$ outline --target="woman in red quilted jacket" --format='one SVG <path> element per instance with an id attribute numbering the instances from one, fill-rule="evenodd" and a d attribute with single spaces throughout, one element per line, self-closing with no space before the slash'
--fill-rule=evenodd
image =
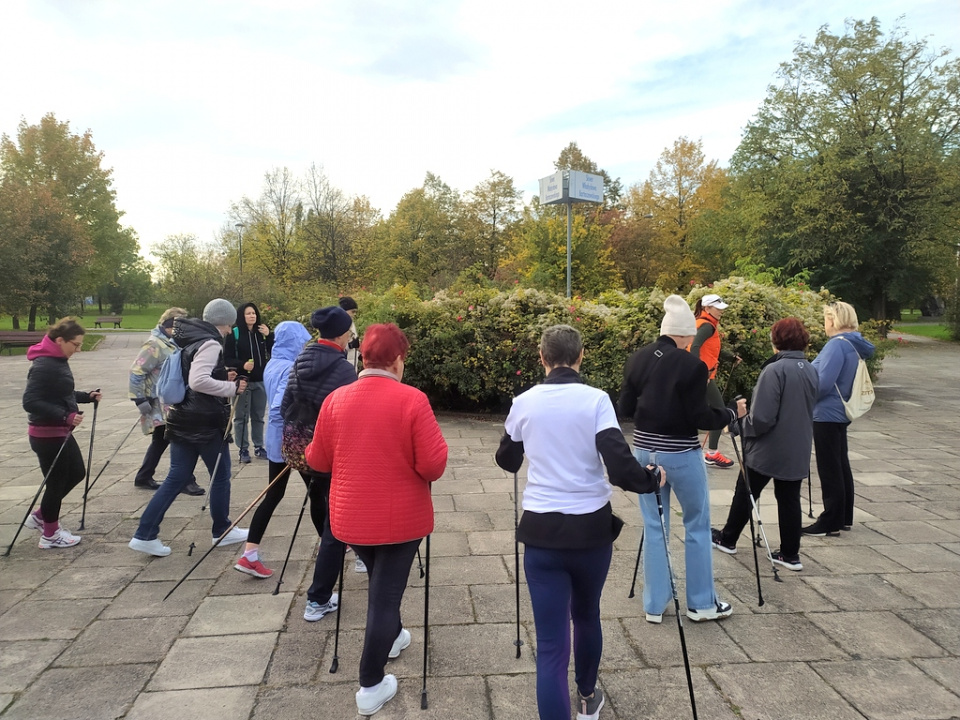
<path id="1" fill-rule="evenodd" d="M 319 414 L 312 441 L 305 450 L 306 461 L 318 472 L 332 473 L 329 503 L 331 529 L 336 538 L 351 546 L 368 568 L 369 587 L 366 631 L 359 672 L 360 688 L 356 695 L 359 715 L 372 715 L 397 693 L 397 680 L 393 674 L 383 674 L 387 659 L 397 657 L 411 642 L 410 632 L 401 625 L 400 606 L 414 557 L 422 538 L 432 532 L 434 520 L 430 486 L 445 470 L 448 449 L 427 397 L 421 391 L 401 383 L 409 341 L 394 323 L 368 326 L 360 348 L 364 366 L 357 382 L 335 389 L 325 400 Z"/>

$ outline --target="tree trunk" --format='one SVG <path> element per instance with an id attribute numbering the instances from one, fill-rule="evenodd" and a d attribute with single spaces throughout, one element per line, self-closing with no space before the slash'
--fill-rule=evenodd
<path id="1" fill-rule="evenodd" d="M 16 330 L 20 330 L 20 322 L 18 314 L 12 314 L 12 329 Z"/>
<path id="2" fill-rule="evenodd" d="M 27 331 L 36 331 L 36 319 L 38 308 L 36 304 L 30 306 L 28 318 L 28 324 Z"/>

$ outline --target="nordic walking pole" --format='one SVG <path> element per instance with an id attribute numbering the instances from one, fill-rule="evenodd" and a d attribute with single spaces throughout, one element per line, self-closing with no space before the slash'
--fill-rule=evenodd
<path id="1" fill-rule="evenodd" d="M 421 555 L 419 546 L 418 545 L 417 552 L 418 568 L 419 572 L 419 576 L 422 580 L 424 577 L 424 568 L 423 561 Z"/>
<path id="2" fill-rule="evenodd" d="M 112 460 L 117 454 L 119 450 L 130 436 L 140 422 L 139 418 L 138 418 L 124 437 L 116 447 L 112 454 L 105 463 L 98 473 L 90 483 L 87 491 L 92 490 L 96 482 L 109 465 Z"/>
<path id="3" fill-rule="evenodd" d="M 8 557 L 28 517 L 32 511 L 42 491 L 45 486 L 50 475 L 54 469 L 68 441 L 72 434 L 74 428 L 71 427 L 51 465 L 43 479 L 22 521 L 19 525 L 9 546 L 3 556 Z"/>
<path id="4" fill-rule="evenodd" d="M 524 644 L 520 637 L 520 602 L 519 579 L 519 541 L 517 536 L 518 524 L 518 473 L 514 472 L 514 493 L 515 527 L 515 586 L 516 608 L 516 639 L 513 644 L 516 646 L 516 658 L 521 658 L 521 646 Z"/>
<path id="5" fill-rule="evenodd" d="M 94 410 L 89 445 L 85 481 L 85 485 L 83 497 L 81 521 L 79 527 L 80 531 L 85 529 L 85 515 L 87 500 L 90 484 L 90 480 L 92 456 L 94 442 L 99 401 L 93 400 Z M 99 392 L 101 388 L 97 388 L 95 392 Z"/>
<path id="6" fill-rule="evenodd" d="M 343 598 L 343 592 L 344 566 L 346 550 L 346 545 L 342 545 L 341 565 L 339 578 L 338 599 L 337 613 L 335 635 L 334 655 L 329 672 L 333 674 L 338 671 L 339 663 L 339 658 L 338 654 L 341 613 Z"/>
<path id="7" fill-rule="evenodd" d="M 698 720 L 692 677 L 682 621 L 676 585 L 668 543 L 667 532 L 665 526 L 663 507 L 660 486 L 660 470 L 656 463 L 655 457 L 651 457 L 650 462 L 656 466 L 654 472 L 657 483 L 655 492 L 659 518 L 663 535 L 667 566 L 675 608 L 688 687 L 692 710 L 694 720 Z"/>
<path id="8" fill-rule="evenodd" d="M 424 610 L 424 640 L 423 663 L 423 681 L 421 693 L 421 710 L 428 709 L 427 691 L 426 686 L 428 656 L 429 638 L 429 592 L 430 546 L 430 535 L 426 535 L 426 547 L 425 552 L 426 560 L 425 583 Z"/>
<path id="9" fill-rule="evenodd" d="M 811 519 L 815 518 L 812 509 L 812 485 L 811 472 L 808 467 L 808 506 L 809 508 L 808 513 L 808 517 Z"/>
<path id="10" fill-rule="evenodd" d="M 245 515 L 249 513 L 262 499 L 274 484 L 282 477 L 284 472 L 289 466 L 285 466 L 283 470 L 275 477 L 247 507 L 221 536 L 216 539 L 213 544 L 174 586 L 163 598 L 164 602 L 182 584 L 212 551 L 218 547 L 223 538 L 236 528 Z"/>
<path id="11" fill-rule="evenodd" d="M 301 524 L 307 502 L 309 501 L 311 489 L 315 479 L 315 475 L 310 474 L 306 492 L 291 539 L 287 554 L 281 569 L 276 586 L 272 594 L 276 596 L 279 594 L 280 588 L 287 565 Z"/>
<path id="12" fill-rule="evenodd" d="M 642 551 L 644 539 L 644 528 L 641 528 L 641 532 L 638 551 L 633 576 L 633 578 L 628 598 L 632 598 L 635 597 L 635 588 Z"/>
<path id="13" fill-rule="evenodd" d="M 752 512 L 750 518 L 751 532 L 753 533 L 753 515 L 756 515 L 758 532 L 766 548 L 767 555 L 772 567 L 775 582 L 782 582 L 777 568 L 774 562 L 760 514 L 747 477 L 747 467 L 744 460 L 745 454 L 741 455 L 735 437 L 731 434 L 731 439 L 740 468 L 746 490 L 752 506 Z M 755 558 L 755 566 L 758 562 L 756 556 L 757 538 L 753 535 L 753 539 Z M 738 424 L 742 437 L 742 422 L 738 419 Z M 759 605 L 763 605 L 762 594 L 759 600 Z M 758 586 L 759 588 L 759 570 L 757 570 Z"/>
<path id="14" fill-rule="evenodd" d="M 201 513 L 206 510 L 208 501 L 212 490 L 212 485 L 218 469 L 232 428 L 233 420 L 237 404 L 235 395 L 235 401 L 231 404 L 231 408 L 221 445 L 213 470 L 210 474 L 208 490 L 203 504 L 201 508 Z"/>

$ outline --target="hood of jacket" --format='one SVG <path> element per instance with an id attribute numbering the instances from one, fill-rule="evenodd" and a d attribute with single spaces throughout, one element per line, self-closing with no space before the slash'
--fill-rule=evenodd
<path id="1" fill-rule="evenodd" d="M 237 312 L 235 327 L 242 329 L 247 329 L 247 322 L 245 316 L 246 308 L 253 308 L 256 314 L 256 320 L 253 327 L 256 328 L 262 323 L 261 313 L 255 303 L 251 302 L 247 302 L 238 307 Z"/>
<path id="2" fill-rule="evenodd" d="M 291 361 L 295 360 L 312 336 L 301 323 L 293 321 L 283 321 L 277 325 L 274 331 L 274 343 L 271 354 L 271 360 L 278 360 Z"/>
<path id="3" fill-rule="evenodd" d="M 49 336 L 45 335 L 40 342 L 28 348 L 27 353 L 28 360 L 32 361 L 41 357 L 50 357 L 54 358 L 65 359 L 66 357 L 59 345 L 53 340 Z"/>
<path id="4" fill-rule="evenodd" d="M 223 343 L 223 337 L 217 327 L 210 323 L 197 318 L 179 318 L 174 321 L 173 341 L 181 348 L 185 348 L 197 342 L 211 339 Z"/>
<path id="5" fill-rule="evenodd" d="M 870 358 L 874 353 L 875 347 L 870 341 L 864 338 L 860 332 L 856 331 L 838 333 L 836 337 L 841 336 L 854 345 L 854 347 L 861 358 L 866 359 Z"/>

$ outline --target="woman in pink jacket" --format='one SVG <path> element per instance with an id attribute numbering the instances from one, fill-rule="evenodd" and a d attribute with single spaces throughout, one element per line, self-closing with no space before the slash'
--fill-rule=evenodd
<path id="1" fill-rule="evenodd" d="M 396 658 L 411 642 L 410 632 L 401 626 L 400 607 L 412 563 L 422 538 L 432 532 L 434 521 L 430 485 L 444 473 L 448 449 L 427 397 L 421 391 L 401 383 L 409 341 L 395 324 L 381 324 L 368 326 L 360 348 L 364 366 L 357 382 L 335 389 L 322 404 L 312 441 L 306 448 L 305 459 L 317 472 L 332 473 L 329 505 L 331 529 L 336 538 L 351 546 L 367 567 L 369 580 L 367 621 L 359 674 L 360 688 L 356 695 L 359 715 L 373 715 L 398 692 L 396 676 L 383 673 L 388 658 Z"/>

